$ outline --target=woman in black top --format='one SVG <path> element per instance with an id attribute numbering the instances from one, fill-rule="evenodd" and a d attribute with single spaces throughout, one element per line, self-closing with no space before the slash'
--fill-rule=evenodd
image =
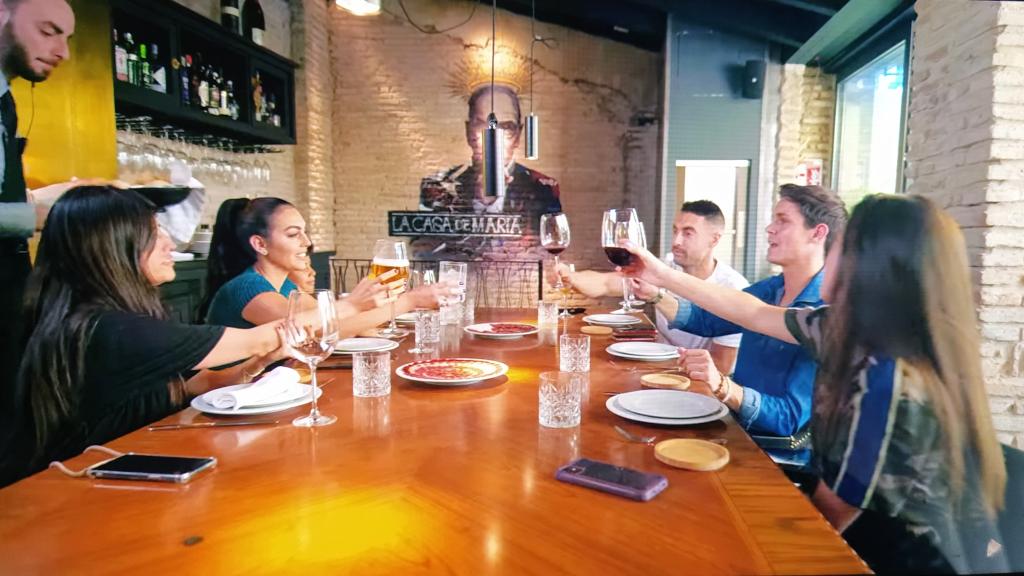
<path id="1" fill-rule="evenodd" d="M 170 253 L 174 244 L 155 222 L 155 206 L 136 193 L 110 187 L 87 186 L 69 190 L 52 208 L 43 231 L 35 267 L 26 296 L 27 341 L 15 391 L 14 418 L 6 420 L 0 486 L 42 468 L 47 462 L 75 456 L 90 444 L 102 444 L 183 408 L 191 397 L 221 385 L 241 382 L 284 356 L 277 322 L 249 329 L 184 325 L 167 320 L 157 287 L 174 279 L 174 268 Z M 214 372 L 205 369 L 244 359 L 248 360 L 227 370 Z"/>

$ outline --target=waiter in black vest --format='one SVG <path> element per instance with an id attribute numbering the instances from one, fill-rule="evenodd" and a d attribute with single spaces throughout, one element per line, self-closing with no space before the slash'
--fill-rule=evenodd
<path id="1" fill-rule="evenodd" d="M 0 338 L 0 377 L 8 380 L 14 375 L 20 359 L 20 322 L 23 290 L 30 268 L 27 241 L 37 229 L 41 228 L 49 208 L 59 195 L 53 192 L 67 189 L 67 185 L 59 185 L 46 193 L 33 196 L 33 202 L 29 202 L 22 164 L 22 154 L 26 140 L 18 138 L 18 120 L 16 107 L 9 83 L 18 77 L 33 83 L 44 82 L 58 65 L 69 58 L 68 42 L 75 29 L 75 16 L 67 0 L 0 0 L 0 140 L 0 174 L 2 178 L 0 185 L 0 318 L 4 324 Z"/>

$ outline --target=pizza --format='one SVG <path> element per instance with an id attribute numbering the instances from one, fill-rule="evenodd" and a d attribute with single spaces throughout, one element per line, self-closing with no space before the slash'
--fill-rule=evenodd
<path id="1" fill-rule="evenodd" d="M 511 323 L 491 323 L 482 325 L 474 330 L 477 331 L 498 334 L 523 334 L 535 331 L 535 327 L 527 324 Z"/>
<path id="2" fill-rule="evenodd" d="M 483 379 L 499 374 L 502 365 L 485 360 L 467 359 L 436 359 L 411 363 L 403 368 L 404 374 L 415 378 L 422 379 L 452 381 L 478 379 Z"/>

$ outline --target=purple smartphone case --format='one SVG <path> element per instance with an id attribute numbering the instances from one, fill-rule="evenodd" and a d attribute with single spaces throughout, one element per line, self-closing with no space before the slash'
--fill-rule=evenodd
<path id="1" fill-rule="evenodd" d="M 557 480 L 586 487 L 639 501 L 648 501 L 665 489 L 668 485 L 667 478 L 659 474 L 646 473 L 605 463 L 582 458 L 572 462 L 558 469 L 555 476 Z M 610 467 L 623 471 L 631 476 L 629 484 L 609 480 L 587 475 L 587 470 L 593 467 Z"/>

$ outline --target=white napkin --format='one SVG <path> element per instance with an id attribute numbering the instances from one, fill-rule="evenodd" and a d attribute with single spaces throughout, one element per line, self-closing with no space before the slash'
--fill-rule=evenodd
<path id="1" fill-rule="evenodd" d="M 167 207 L 157 213 L 156 217 L 161 226 L 171 237 L 178 249 L 187 247 L 200 221 L 207 199 L 207 195 L 204 185 L 192 177 L 187 184 L 191 190 L 190 194 L 181 202 Z"/>
<path id="2" fill-rule="evenodd" d="M 219 409 L 230 409 L 237 410 L 243 407 L 261 403 L 266 400 L 287 392 L 299 383 L 300 377 L 299 373 L 293 369 L 285 367 L 277 367 L 262 378 L 247 386 L 231 390 L 219 389 L 208 392 L 202 396 L 204 401 Z"/>

